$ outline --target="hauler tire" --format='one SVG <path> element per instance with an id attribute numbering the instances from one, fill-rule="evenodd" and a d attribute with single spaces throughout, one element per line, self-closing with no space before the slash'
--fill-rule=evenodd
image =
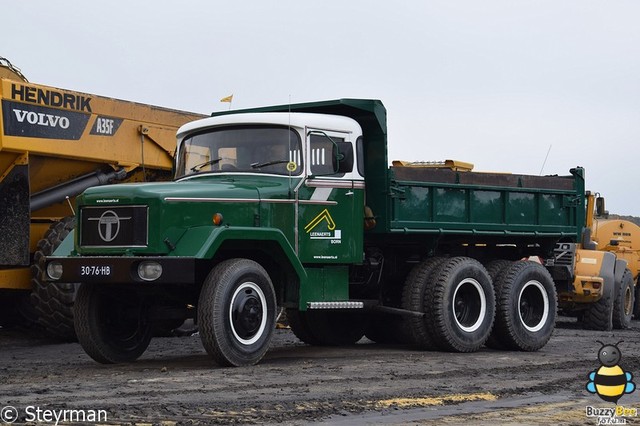
<path id="1" fill-rule="evenodd" d="M 151 340 L 153 328 L 149 316 L 150 307 L 145 301 L 144 297 L 135 292 L 113 286 L 103 286 L 85 283 L 79 286 L 74 308 L 75 314 L 74 320 L 78 341 L 89 356 L 99 363 L 108 364 L 132 362 L 141 356 L 147 348 Z"/>
<path id="2" fill-rule="evenodd" d="M 52 255 L 62 242 L 75 227 L 76 223 L 75 217 L 69 216 L 53 224 L 38 243 L 31 267 L 32 277 L 31 282 L 32 286 L 31 301 L 37 316 L 37 322 L 52 336 L 62 340 L 72 342 L 77 340 L 74 324 L 74 317 L 73 308 L 79 285 L 78 283 L 70 283 L 48 282 L 44 280 L 45 268 L 45 257 Z"/>

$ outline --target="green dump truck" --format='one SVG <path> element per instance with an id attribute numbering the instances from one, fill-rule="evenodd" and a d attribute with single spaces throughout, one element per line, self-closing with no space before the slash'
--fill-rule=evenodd
<path id="1" fill-rule="evenodd" d="M 187 318 L 196 319 L 204 347 L 218 364 L 237 366 L 258 363 L 268 349 L 278 313 L 284 308 L 293 332 L 306 343 L 320 345 L 350 345 L 365 336 L 376 342 L 408 342 L 424 348 L 471 353 L 484 345 L 500 349 L 533 351 L 545 346 L 554 328 L 558 307 L 577 314 L 587 327 L 610 329 L 616 283 L 626 265 L 611 253 L 595 250 L 584 227 L 588 201 L 582 168 L 573 168 L 568 176 L 537 176 L 474 172 L 459 163 L 388 165 L 386 110 L 378 100 L 343 99 L 224 112 L 179 128 L 174 182 L 122 184 L 87 189 L 77 200 L 77 228 L 45 262 L 49 282 L 81 282 L 75 305 L 75 326 L 82 348 L 99 363 L 133 362 L 146 350 L 156 324 L 179 324 Z"/>

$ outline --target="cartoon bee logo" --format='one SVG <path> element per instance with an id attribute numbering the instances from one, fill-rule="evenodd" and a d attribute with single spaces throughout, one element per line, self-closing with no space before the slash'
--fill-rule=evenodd
<path id="1" fill-rule="evenodd" d="M 618 345 L 623 342 L 621 341 L 613 345 L 597 341 L 602 345 L 598 353 L 598 359 L 603 366 L 589 373 L 589 381 L 586 385 L 587 391 L 591 393 L 596 394 L 604 401 L 616 403 L 620 399 L 622 395 L 632 393 L 635 389 L 635 385 L 632 381 L 633 374 L 624 371 L 618 364 L 620 362 L 622 355 Z"/>

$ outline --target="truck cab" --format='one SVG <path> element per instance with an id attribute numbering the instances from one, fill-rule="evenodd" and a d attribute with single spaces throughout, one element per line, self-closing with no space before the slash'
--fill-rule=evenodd
<path id="1" fill-rule="evenodd" d="M 334 114 L 281 113 L 250 113 L 208 118 L 186 124 L 178 130 L 174 182 L 119 185 L 89 189 L 78 198 L 78 229 L 47 262 L 48 279 L 55 282 L 83 282 L 76 304 L 76 311 L 87 310 L 79 318 L 79 340 L 89 347 L 88 353 L 101 362 L 118 362 L 136 358 L 145 349 L 156 324 L 179 323 L 189 317 L 198 317 L 199 323 L 209 313 L 235 310 L 237 321 L 231 320 L 232 334 L 252 337 L 233 341 L 241 352 L 248 350 L 244 342 L 270 338 L 276 306 L 306 310 L 308 302 L 323 303 L 349 300 L 349 265 L 363 263 L 364 179 L 362 165 L 362 129 L 356 120 Z M 220 270 L 250 270 L 253 277 L 245 292 L 223 297 L 224 308 L 217 306 L 199 314 L 195 310 L 205 288 L 218 288 Z M 221 363 L 234 365 L 248 362 L 245 358 L 219 354 L 217 349 L 210 349 Z M 113 319 L 112 304 L 121 305 L 122 316 Z M 128 348 L 115 336 L 122 333 L 124 340 L 139 342 Z M 100 317 L 111 317 L 110 324 L 118 324 L 115 330 L 102 323 Z M 217 337 L 212 336 L 209 347 L 218 348 Z M 96 332 L 102 344 L 95 346 Z M 268 320 L 270 326 L 258 326 Z"/>
<path id="2" fill-rule="evenodd" d="M 317 114 L 293 113 L 247 113 L 201 120 L 183 126 L 178 133 L 178 154 L 176 158 L 176 181 L 180 183 L 223 182 L 255 187 L 256 193 L 248 200 L 259 200 L 253 219 L 255 226 L 277 229 L 282 232 L 302 263 L 330 263 L 341 264 L 362 261 L 362 219 L 364 191 L 364 178 L 357 166 L 362 150 L 358 151 L 356 142 L 362 139 L 362 131 L 357 122 L 349 118 Z M 224 215 L 230 223 L 234 223 L 234 210 Z M 202 199 L 188 201 L 194 203 L 213 202 Z M 209 189 L 214 195 L 218 189 L 214 186 Z M 227 203 L 239 202 L 237 199 L 227 199 Z"/>

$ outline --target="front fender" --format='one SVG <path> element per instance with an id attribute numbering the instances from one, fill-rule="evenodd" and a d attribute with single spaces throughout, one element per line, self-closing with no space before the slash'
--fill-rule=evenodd
<path id="1" fill-rule="evenodd" d="M 172 255 L 181 256 L 192 256 L 199 259 L 212 259 L 223 244 L 228 241 L 247 241 L 248 248 L 255 249 L 255 242 L 268 241 L 275 242 L 281 249 L 298 276 L 300 282 L 306 282 L 307 274 L 297 255 L 282 231 L 272 228 L 203 226 L 188 229 L 177 243 Z"/>

